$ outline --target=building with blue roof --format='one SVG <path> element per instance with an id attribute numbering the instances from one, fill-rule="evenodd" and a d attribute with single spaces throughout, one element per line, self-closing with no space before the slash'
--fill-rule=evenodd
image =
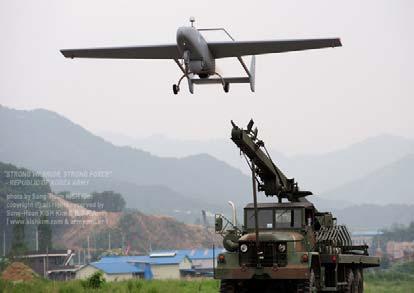
<path id="1" fill-rule="evenodd" d="M 177 279 L 189 276 L 213 276 L 213 272 L 216 256 L 224 250 L 223 248 L 210 249 L 202 248 L 200 249 L 190 249 L 159 251 L 152 251 L 149 255 L 133 256 L 108 256 L 102 257 L 97 263 L 91 263 L 91 265 L 109 274 L 115 275 L 116 273 L 121 274 L 135 274 L 142 275 L 142 272 L 134 271 L 129 272 L 128 269 L 132 269 L 131 266 L 135 266 L 136 268 L 149 267 L 151 273 L 145 274 L 145 269 L 143 277 L 147 279 L 153 278 L 156 279 Z M 119 264 L 126 264 L 124 267 Z"/>
<path id="2" fill-rule="evenodd" d="M 139 256 L 107 256 L 100 259 L 99 262 L 110 266 L 119 263 L 125 263 L 132 264 L 138 266 L 144 264 L 148 264 L 151 269 L 153 279 L 178 279 L 185 276 L 189 271 L 190 273 L 192 269 L 192 265 L 191 261 L 184 251 L 156 251 L 158 252 L 153 252 L 149 255 Z"/>
<path id="3" fill-rule="evenodd" d="M 126 280 L 135 278 L 139 278 L 152 279 L 152 274 L 150 265 L 146 263 L 141 263 L 137 264 L 120 261 L 108 262 L 97 262 L 93 262 L 80 268 L 76 273 L 76 279 L 84 279 L 88 278 L 96 272 L 101 271 L 107 281 L 115 281 Z"/>

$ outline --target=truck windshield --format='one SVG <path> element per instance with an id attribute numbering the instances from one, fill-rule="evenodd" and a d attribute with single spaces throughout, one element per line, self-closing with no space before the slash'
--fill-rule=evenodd
<path id="1" fill-rule="evenodd" d="M 275 209 L 258 209 L 258 223 L 259 229 L 287 228 L 298 228 L 302 227 L 302 209 L 298 208 L 277 208 Z M 245 209 L 246 216 L 246 220 L 245 224 L 247 229 L 255 229 L 254 209 Z"/>
<path id="2" fill-rule="evenodd" d="M 273 210 L 271 209 L 259 209 L 258 212 L 258 223 L 259 229 L 269 229 L 273 228 Z M 255 224 L 254 211 L 253 209 L 247 209 L 246 212 L 246 227 L 249 229 L 253 229 L 255 228 Z"/>
<path id="3" fill-rule="evenodd" d="M 295 208 L 293 209 L 276 209 L 275 212 L 275 222 L 276 228 L 289 228 L 291 227 L 298 228 L 302 226 L 302 216 L 301 209 Z"/>

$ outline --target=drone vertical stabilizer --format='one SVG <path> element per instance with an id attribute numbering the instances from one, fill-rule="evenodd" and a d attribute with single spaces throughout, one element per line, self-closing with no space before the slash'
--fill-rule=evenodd
<path id="1" fill-rule="evenodd" d="M 194 92 L 194 85 L 193 80 L 192 78 L 193 74 L 189 74 L 191 75 L 187 77 L 189 90 L 192 95 Z"/>

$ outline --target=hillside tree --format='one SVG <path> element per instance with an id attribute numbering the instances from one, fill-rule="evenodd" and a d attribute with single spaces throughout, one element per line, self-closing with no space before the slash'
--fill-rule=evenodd
<path id="1" fill-rule="evenodd" d="M 89 199 L 90 203 L 94 203 L 94 202 L 103 204 L 103 210 L 111 212 L 118 212 L 122 211 L 125 207 L 125 201 L 121 194 L 117 193 L 113 191 L 105 191 L 101 192 L 94 192 Z"/>
<path id="2" fill-rule="evenodd" d="M 39 251 L 44 251 L 52 249 L 52 229 L 47 217 L 43 214 L 40 219 L 40 223 L 37 228 L 38 230 Z"/>
<path id="3" fill-rule="evenodd" d="M 27 247 L 25 241 L 25 220 L 21 217 L 17 217 L 15 222 L 13 226 L 12 245 L 11 250 L 11 254 L 12 256 L 16 256 L 24 254 L 27 250 Z"/>

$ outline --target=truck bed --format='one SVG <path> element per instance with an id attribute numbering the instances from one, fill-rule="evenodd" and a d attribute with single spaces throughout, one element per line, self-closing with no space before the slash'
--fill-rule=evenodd
<path id="1" fill-rule="evenodd" d="M 365 268 L 372 267 L 378 267 L 380 264 L 380 257 L 370 256 L 365 255 L 347 254 L 321 254 L 320 257 L 322 264 L 332 264 L 336 263 L 341 264 L 356 264 L 360 265 Z"/>

